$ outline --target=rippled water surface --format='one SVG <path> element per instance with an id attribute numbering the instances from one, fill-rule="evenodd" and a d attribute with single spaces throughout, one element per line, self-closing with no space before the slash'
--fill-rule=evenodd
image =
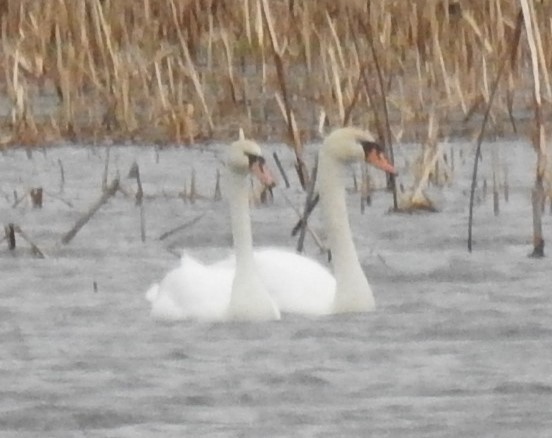
<path id="1" fill-rule="evenodd" d="M 100 210 L 68 246 L 58 244 L 60 238 L 100 195 L 105 149 L 61 147 L 27 158 L 23 151 L 11 151 L 0 156 L 1 220 L 17 222 L 48 256 L 46 260 L 34 259 L 23 240 L 13 255 L 1 243 L 0 254 L 0 437 L 103 437 L 202 436 L 225 437 L 295 436 L 452 437 L 547 437 L 552 435 L 552 273 L 550 259 L 529 259 L 531 231 L 530 189 L 534 156 L 526 144 L 496 143 L 509 170 L 510 198 L 494 218 L 490 196 L 476 206 L 475 251 L 468 255 L 465 243 L 471 150 L 465 145 L 451 146 L 464 152 L 465 162 L 456 154 L 455 181 L 447 188 L 433 191 L 443 209 L 439 214 L 389 215 L 390 195 L 377 191 L 365 215 L 360 214 L 358 194 L 349 194 L 351 220 L 361 259 L 374 290 L 378 307 L 375 313 L 312 319 L 287 314 L 279 323 L 161 323 L 150 320 L 144 294 L 150 283 L 159 279 L 178 259 L 173 255 L 183 248 L 207 262 L 226 252 L 231 238 L 225 205 L 201 198 L 191 205 L 176 197 L 196 170 L 198 193 L 212 199 L 216 170 L 220 165 L 216 145 L 200 151 L 122 147 L 112 149 L 110 173 L 125 176 L 134 158 L 139 162 L 145 191 L 146 243 L 140 241 L 138 208 L 121 193 Z M 288 235 L 295 216 L 284 197 L 300 208 L 304 199 L 290 170 L 292 188 L 276 190 L 273 205 L 255 207 L 252 213 L 256 244 L 295 245 Z M 14 189 L 19 195 L 39 184 L 46 190 L 44 209 L 32 210 L 24 200 L 12 209 Z M 161 241 L 158 236 L 204 213 L 199 221 Z M 292 154 L 272 146 L 266 153 L 278 150 L 286 168 L 292 169 Z M 398 152 L 399 169 L 408 158 L 415 146 L 403 146 Z M 551 215 L 544 216 L 545 237 L 550 239 Z M 490 169 L 484 155 L 481 177 L 490 179 Z M 320 256 L 312 241 L 307 242 L 308 254 Z M 134 181 L 122 179 L 126 191 L 134 192 Z M 321 233 L 320 219 L 316 214 L 311 225 Z M 64 168 L 65 184 L 61 187 L 59 162 Z M 372 171 L 376 185 L 382 183 L 381 176 Z"/>

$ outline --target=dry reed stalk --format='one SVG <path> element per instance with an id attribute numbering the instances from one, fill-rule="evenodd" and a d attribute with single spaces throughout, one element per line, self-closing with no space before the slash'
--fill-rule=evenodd
<path id="1" fill-rule="evenodd" d="M 221 200 L 222 198 L 221 190 L 220 185 L 220 179 L 221 177 L 219 169 L 217 169 L 216 174 L 216 178 L 215 187 L 214 191 L 213 200 L 217 202 Z"/>
<path id="2" fill-rule="evenodd" d="M 499 160 L 498 151 L 496 145 L 494 145 L 491 151 L 492 168 L 493 202 L 493 211 L 495 216 L 498 216 L 500 211 L 499 200 L 498 185 L 499 185 L 498 181 L 499 177 Z"/>
<path id="3" fill-rule="evenodd" d="M 110 156 L 111 149 L 111 145 L 110 143 L 106 145 L 106 152 L 104 164 L 104 169 L 102 177 L 102 191 L 107 191 L 107 182 L 109 170 Z"/>
<path id="4" fill-rule="evenodd" d="M 8 249 L 11 251 L 16 250 L 15 224 L 11 223 L 5 226 L 4 225 L 4 230 L 5 236 L 3 240 L 7 240 L 8 244 Z"/>
<path id="5" fill-rule="evenodd" d="M 128 173 L 128 178 L 135 179 L 137 183 L 137 191 L 135 195 L 135 205 L 139 207 L 140 213 L 140 229 L 141 241 L 144 242 L 146 241 L 146 233 L 145 214 L 143 201 L 144 195 L 140 174 L 140 170 L 137 162 L 134 162 L 131 167 Z"/>
<path id="6" fill-rule="evenodd" d="M 185 65 L 192 80 L 196 92 L 200 100 L 204 114 L 207 119 L 209 132 L 209 136 L 212 136 L 214 129 L 214 125 L 212 119 L 211 114 L 207 105 L 205 95 L 202 88 L 197 71 L 193 62 L 185 39 L 179 26 L 177 12 L 174 0 L 170 0 L 173 23 L 177 32 L 179 43 L 180 41 L 180 47 L 185 59 Z"/>
<path id="7" fill-rule="evenodd" d="M 536 173 L 534 186 L 532 191 L 533 221 L 533 248 L 532 257 L 544 257 L 544 241 L 542 229 L 542 206 L 544 203 L 545 195 L 543 182 L 546 165 L 546 156 L 545 133 L 542 114 L 542 103 L 538 43 L 540 37 L 538 28 L 535 26 L 534 5 L 531 0 L 520 0 L 523 13 L 523 17 L 531 58 L 531 66 L 533 78 L 533 92 L 536 132 L 532 139 L 533 145 L 537 155 Z"/>
<path id="8" fill-rule="evenodd" d="M 309 179 L 308 173 L 303 158 L 303 147 L 297 127 L 294 118 L 293 112 L 289 98 L 287 87 L 283 58 L 286 48 L 286 43 L 280 48 L 276 36 L 272 16 L 268 5 L 267 0 L 260 0 L 262 4 L 262 11 L 265 22 L 268 28 L 269 37 L 272 49 L 274 61 L 276 66 L 278 81 L 283 101 L 288 131 L 288 137 L 293 146 L 296 157 L 296 169 L 303 189 L 306 189 Z"/>
<path id="9" fill-rule="evenodd" d="M 302 15 L 303 19 L 301 29 L 302 44 L 305 61 L 307 75 L 310 75 L 312 68 L 312 37 L 311 39 L 312 31 L 312 18 L 310 13 L 309 4 L 308 2 L 304 2 Z"/>
<path id="10" fill-rule="evenodd" d="M 60 173 L 60 184 L 59 193 L 63 193 L 64 192 L 65 178 L 64 168 L 61 159 L 58 158 L 57 162 L 59 167 Z"/>
<path id="11" fill-rule="evenodd" d="M 286 188 L 290 188 L 290 184 L 286 173 L 276 152 L 273 152 L 273 157 L 279 171 L 284 181 Z"/>
<path id="12" fill-rule="evenodd" d="M 382 103 L 384 114 L 386 133 L 382 140 L 384 141 L 384 145 L 388 152 L 391 164 L 394 164 L 394 153 L 393 149 L 388 107 L 387 104 L 387 99 L 384 85 L 383 74 L 380 64 L 379 59 L 374 43 L 372 29 L 369 24 L 367 25 L 361 20 L 359 20 L 360 25 L 367 39 L 368 39 L 374 65 L 377 75 L 380 88 L 380 96 Z M 388 188 L 392 189 L 393 199 L 393 209 L 397 211 L 398 207 L 397 191 L 394 174 L 386 174 L 388 181 Z"/>
<path id="13" fill-rule="evenodd" d="M 491 108 L 498 86 L 500 79 L 509 59 L 515 59 L 515 55 L 519 44 L 521 29 L 523 22 L 523 15 L 520 9 L 518 16 L 515 31 L 508 47 L 510 58 L 503 54 L 491 91 L 480 130 L 478 135 L 472 175 L 469 206 L 468 231 L 468 239 L 467 243 L 468 251 L 472 252 L 472 236 L 473 214 L 473 210 L 475 191 L 477 183 L 477 177 L 478 165 L 481 155 L 481 147 L 483 140 L 486 125 L 490 114 Z"/>
<path id="14" fill-rule="evenodd" d="M 328 46 L 328 52 L 330 60 L 330 65 L 333 76 L 333 86 L 336 99 L 338 107 L 339 119 L 340 125 L 343 126 L 345 121 L 345 110 L 343 100 L 343 96 L 341 88 L 341 83 L 340 74 L 338 70 L 339 68 L 337 64 L 333 48 Z"/>
<path id="15" fill-rule="evenodd" d="M 7 11 L 2 13 L 2 48 L 5 54 L 4 75 L 17 125 L 10 125 L 12 138 L 24 137 L 30 145 L 46 135 L 81 139 L 106 132 L 119 138 L 134 137 L 133 125 L 146 125 L 152 129 L 139 131 L 149 139 L 162 142 L 187 137 L 182 122 L 183 102 L 189 103 L 190 95 L 208 126 L 206 111 L 210 113 L 218 135 L 228 130 L 224 122 L 234 120 L 235 111 L 227 111 L 233 90 L 215 79 L 229 72 L 229 64 L 217 60 L 225 57 L 225 49 L 218 33 L 224 31 L 233 60 L 248 66 L 260 65 L 259 72 L 247 76 L 247 98 L 251 101 L 252 129 L 260 131 L 272 114 L 271 106 L 264 96 L 271 85 L 271 65 L 267 65 L 266 51 L 271 45 L 268 24 L 263 24 L 263 0 L 219 1 L 191 0 L 176 2 L 94 0 L 86 1 L 60 0 L 44 2 L 9 0 Z M 343 111 L 337 106 L 347 107 L 353 99 L 357 74 L 365 60 L 361 56 L 370 42 L 363 38 L 362 53 L 345 44 L 355 34 L 364 34 L 357 16 L 372 30 L 382 70 L 387 77 L 384 86 L 392 124 L 399 124 L 411 139 L 419 134 L 416 129 L 427 107 L 439 108 L 444 122 L 461 110 L 465 114 L 478 94 L 488 100 L 496 66 L 492 60 L 506 51 L 517 13 L 517 0 L 445 2 L 365 2 L 355 1 L 340 3 L 322 0 L 315 5 L 309 0 L 284 1 L 268 3 L 279 46 L 286 45 L 281 57 L 287 70 L 286 86 L 297 124 L 306 133 L 313 128 L 306 123 L 314 123 L 313 111 L 321 104 L 331 119 L 343 121 Z M 538 2 L 533 26 L 538 32 L 535 47 L 540 68 L 543 96 L 550 100 L 550 86 L 546 67 L 552 66 L 550 47 L 552 43 L 550 3 Z M 52 115 L 40 116 L 31 112 L 38 90 L 44 90 L 56 87 L 60 97 L 52 124 Z M 516 106 L 523 108 L 523 92 L 530 82 L 529 71 L 523 68 L 530 55 L 527 47 L 522 47 L 520 59 L 525 63 L 512 73 L 513 89 L 519 90 Z M 511 98 L 501 104 L 499 95 L 492 114 L 498 126 L 504 114 L 514 121 L 516 109 Z M 166 87 L 168 112 L 160 114 L 153 60 L 159 63 L 161 81 Z M 156 59 L 156 52 L 177 46 L 178 50 L 165 60 Z M 242 82 L 233 70 L 234 94 L 239 99 Z M 17 87 L 13 88 L 14 52 L 18 47 Z M 328 51 L 331 46 L 335 60 L 333 69 Z M 398 82 L 403 84 L 403 91 L 389 86 Z M 328 85 L 343 96 L 337 100 Z M 368 118 L 360 116 L 356 123 L 365 124 Z M 367 108 L 366 102 L 359 98 L 358 107 Z"/>
<path id="16" fill-rule="evenodd" d="M 367 166 L 364 162 L 361 166 L 362 178 L 360 200 L 361 210 L 361 214 L 364 214 L 365 209 L 366 205 L 371 205 L 371 195 L 370 180 L 370 176 L 367 169 Z"/>
<path id="17" fill-rule="evenodd" d="M 318 169 L 318 156 L 317 154 L 313 168 L 311 173 L 312 177 L 309 184 L 307 195 L 305 201 L 305 205 L 303 214 L 301 219 L 301 223 L 299 235 L 296 250 L 299 254 L 303 251 L 305 235 L 306 235 L 307 219 L 310 214 L 318 201 L 314 202 L 314 192 Z"/>
<path id="18" fill-rule="evenodd" d="M 292 231 L 292 238 L 296 234 L 303 225 L 303 219 L 301 214 L 298 208 L 296 208 L 284 192 L 280 193 L 286 202 L 292 209 L 297 215 L 300 218 L 296 226 L 297 229 L 294 234 Z M 327 249 L 319 237 L 306 222 L 305 226 L 306 230 L 311 236 L 322 253 L 328 250 Z M 313 209 L 316 204 L 314 203 Z M 316 196 L 315 199 L 319 199 Z"/>
<path id="19" fill-rule="evenodd" d="M 509 200 L 509 173 L 507 163 L 505 160 L 503 163 L 503 185 L 504 201 L 507 203 Z"/>
<path id="20" fill-rule="evenodd" d="M 222 29 L 220 32 L 224 48 L 224 51 L 227 63 L 228 75 L 229 85 L 230 83 L 231 98 L 233 103 L 236 103 L 237 99 L 237 95 L 236 88 L 233 71 L 233 57 L 231 47 L 229 40 L 228 35 L 225 29 Z M 221 26 L 220 22 L 218 26 Z"/>
<path id="21" fill-rule="evenodd" d="M 407 206 L 405 210 L 424 209 L 422 210 L 436 211 L 431 201 L 424 195 L 424 188 L 427 186 L 432 174 L 436 172 L 437 163 L 442 159 L 442 148 L 437 139 L 438 126 L 435 120 L 435 112 L 431 111 L 428 123 L 428 130 L 427 137 L 420 162 L 420 173 L 414 186 L 414 190 Z"/>
<path id="22" fill-rule="evenodd" d="M 196 179 L 196 175 L 195 168 L 192 168 L 191 174 L 190 191 L 188 198 L 191 204 L 194 204 L 197 198 Z"/>

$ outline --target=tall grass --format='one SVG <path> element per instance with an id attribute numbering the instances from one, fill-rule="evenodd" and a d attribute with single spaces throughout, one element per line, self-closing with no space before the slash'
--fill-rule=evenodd
<path id="1" fill-rule="evenodd" d="M 393 132 L 407 139 L 425 135 L 431 109 L 439 114 L 439 135 L 479 130 L 476 114 L 483 112 L 490 97 L 491 84 L 514 33 L 519 4 L 516 0 L 367 1 L 353 0 L 168 0 L 0 0 L 2 88 L 9 101 L 8 116 L 1 120 L 1 143 L 32 144 L 62 138 L 81 140 L 102 137 L 148 142 L 192 142 L 207 138 L 228 138 L 242 125 L 249 136 L 286 139 L 300 155 L 301 142 L 316 135 L 321 113 L 333 127 L 344 123 L 374 126 L 381 110 L 382 93 L 389 110 Z M 527 110 L 533 108 L 533 81 L 530 52 L 525 33 L 505 81 L 500 85 L 490 116 L 490 127 L 500 135 L 521 127 Z M 549 71 L 552 67 L 552 1 L 535 1 L 535 24 L 540 36 L 534 49 L 539 66 L 543 113 L 552 99 Z M 385 87 L 381 91 L 373 59 L 376 53 Z"/>

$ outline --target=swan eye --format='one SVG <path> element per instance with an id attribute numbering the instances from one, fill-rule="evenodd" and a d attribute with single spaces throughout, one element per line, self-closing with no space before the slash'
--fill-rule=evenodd
<path id="1" fill-rule="evenodd" d="M 246 157 L 247 156 L 249 163 L 249 167 L 250 167 L 256 163 L 258 163 L 261 167 L 265 164 L 265 160 L 264 157 L 261 156 L 248 153 L 245 153 Z"/>
<path id="2" fill-rule="evenodd" d="M 362 146 L 364 150 L 366 156 L 367 156 L 374 151 L 378 154 L 380 154 L 384 152 L 384 151 L 381 145 L 377 143 L 376 142 L 363 140 L 364 141 L 359 141 Z"/>

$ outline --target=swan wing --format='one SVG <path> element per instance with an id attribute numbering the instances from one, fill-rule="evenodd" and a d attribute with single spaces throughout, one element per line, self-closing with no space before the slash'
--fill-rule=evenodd
<path id="1" fill-rule="evenodd" d="M 335 290 L 335 279 L 328 269 L 314 260 L 287 250 L 276 248 L 266 248 L 255 252 L 255 261 L 261 277 L 272 297 L 282 312 L 287 313 L 297 313 L 309 315 L 324 315 L 332 312 Z"/>

